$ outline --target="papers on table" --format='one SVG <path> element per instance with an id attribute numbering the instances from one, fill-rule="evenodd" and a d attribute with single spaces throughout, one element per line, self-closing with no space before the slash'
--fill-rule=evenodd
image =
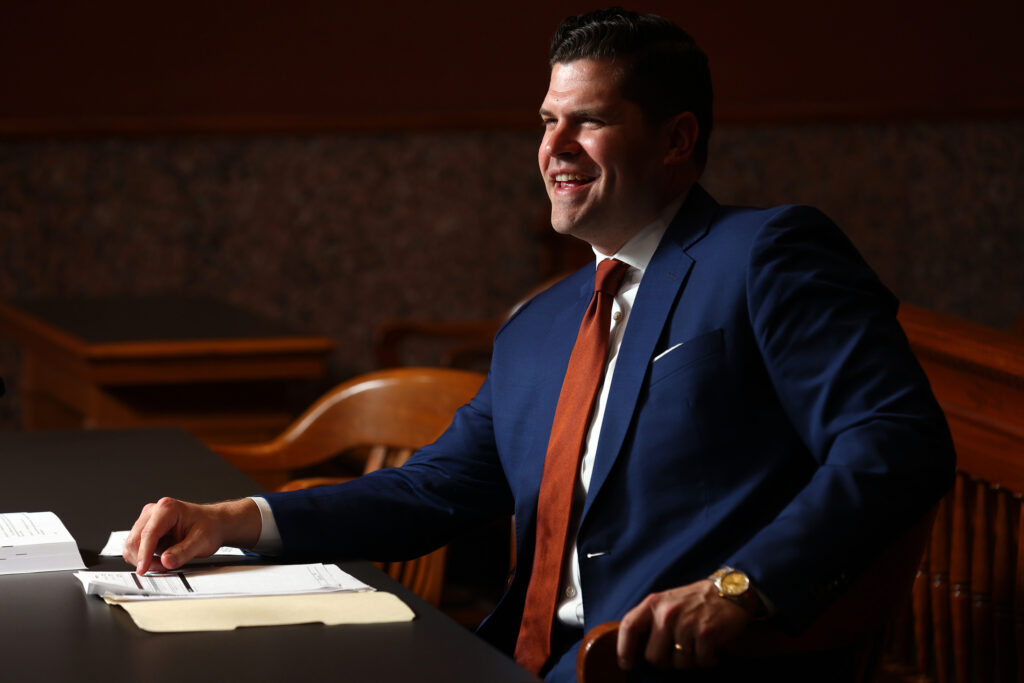
<path id="1" fill-rule="evenodd" d="M 121 556 L 123 553 L 124 544 L 129 533 L 126 529 L 122 531 L 114 531 L 110 533 L 106 544 L 100 552 L 100 556 Z M 214 553 L 213 557 L 232 556 L 245 556 L 246 552 L 239 548 L 223 546 Z"/>
<path id="2" fill-rule="evenodd" d="M 8 574 L 79 569 L 85 568 L 74 539 L 54 512 L 38 512 L 34 513 L 0 513 L 0 574 Z"/>
<path id="3" fill-rule="evenodd" d="M 341 592 L 372 591 L 371 587 L 333 565 L 315 564 L 298 565 L 233 566 L 159 573 L 151 572 L 141 575 L 134 572 L 76 572 L 74 576 L 81 581 L 86 592 L 119 601 L 180 599 Z"/>

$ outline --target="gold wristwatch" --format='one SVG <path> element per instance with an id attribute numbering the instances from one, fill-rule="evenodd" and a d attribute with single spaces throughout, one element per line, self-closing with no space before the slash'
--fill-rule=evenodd
<path id="1" fill-rule="evenodd" d="M 761 601 L 749 578 L 743 571 L 726 566 L 722 566 L 707 578 L 712 580 L 719 596 L 740 606 L 752 617 L 756 617 L 760 613 L 762 606 Z"/>

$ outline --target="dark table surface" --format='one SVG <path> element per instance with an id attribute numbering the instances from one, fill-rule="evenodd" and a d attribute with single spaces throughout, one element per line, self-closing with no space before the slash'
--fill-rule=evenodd
<path id="1" fill-rule="evenodd" d="M 342 626 L 304 625 L 252 628 L 223 632 L 156 634 L 139 630 L 122 609 L 106 605 L 100 598 L 86 595 L 70 571 L 0 576 L 0 681 L 319 681 L 538 681 L 508 658 L 365 562 L 346 562 L 340 567 L 378 588 L 396 593 L 417 615 L 410 623 Z M 0 433 L 0 512 L 54 511 L 74 536 L 88 569 L 129 570 L 123 559 L 98 557 L 110 531 L 130 528 L 143 504 L 167 495 L 198 501 L 211 501 L 257 493 L 258 486 L 182 431 L 171 429 Z"/>

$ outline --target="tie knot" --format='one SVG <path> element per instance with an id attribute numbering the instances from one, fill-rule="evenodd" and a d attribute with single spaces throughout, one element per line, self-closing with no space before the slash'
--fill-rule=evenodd
<path id="1" fill-rule="evenodd" d="M 618 291 L 625 274 L 628 269 L 628 265 L 621 261 L 613 259 L 605 259 L 598 264 L 595 280 L 595 290 L 610 295 L 614 296 Z"/>

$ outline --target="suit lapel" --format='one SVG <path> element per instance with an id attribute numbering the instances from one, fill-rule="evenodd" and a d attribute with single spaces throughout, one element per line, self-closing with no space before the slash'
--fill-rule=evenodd
<path id="1" fill-rule="evenodd" d="M 591 480 L 583 512 L 584 518 L 614 465 L 633 417 L 642 385 L 668 317 L 694 263 L 685 250 L 706 234 L 717 204 L 699 185 L 695 185 L 665 234 L 643 276 L 619 350 L 603 422 Z"/>

